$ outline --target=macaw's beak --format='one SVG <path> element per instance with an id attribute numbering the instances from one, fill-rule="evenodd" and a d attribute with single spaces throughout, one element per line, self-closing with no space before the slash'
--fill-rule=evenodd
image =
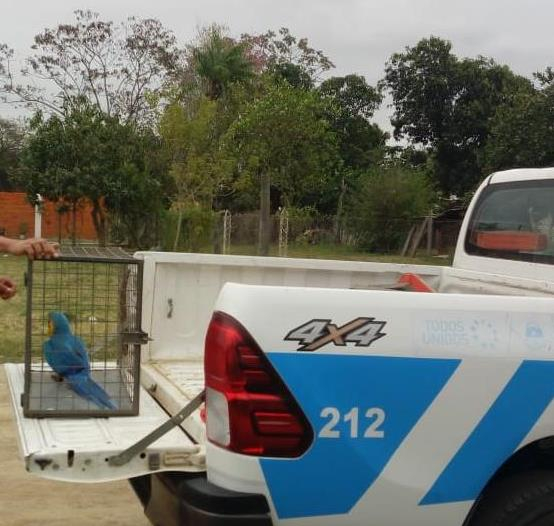
<path id="1" fill-rule="evenodd" d="M 51 320 L 49 320 L 48 323 L 48 330 L 47 332 L 48 336 L 52 336 L 53 332 L 54 329 L 53 324 Z"/>

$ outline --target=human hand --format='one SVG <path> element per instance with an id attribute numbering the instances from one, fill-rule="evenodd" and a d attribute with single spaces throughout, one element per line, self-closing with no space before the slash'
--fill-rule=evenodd
<path id="1" fill-rule="evenodd" d="M 29 239 L 19 241 L 13 240 L 12 241 L 7 248 L 8 253 L 19 256 L 26 255 L 30 260 L 44 258 L 49 259 L 52 257 L 57 257 L 59 252 L 59 243 L 51 243 L 43 239 L 37 238 L 31 238 Z"/>
<path id="2" fill-rule="evenodd" d="M 14 281 L 7 277 L 0 277 L 0 297 L 4 300 L 8 300 L 12 298 L 16 293 L 17 288 Z"/>

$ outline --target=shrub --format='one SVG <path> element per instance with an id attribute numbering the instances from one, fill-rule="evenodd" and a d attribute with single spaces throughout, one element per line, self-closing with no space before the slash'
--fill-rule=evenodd
<path id="1" fill-rule="evenodd" d="M 211 251 L 214 239 L 213 237 L 218 217 L 216 213 L 211 210 L 196 206 L 191 206 L 183 210 L 181 217 L 181 227 L 177 246 L 177 250 L 191 252 L 197 252 L 207 249 Z M 173 250 L 179 219 L 179 213 L 175 210 L 167 210 L 164 214 L 163 220 L 164 226 L 163 231 L 162 246 L 164 250 Z"/>
<path id="2" fill-rule="evenodd" d="M 402 166 L 391 166 L 373 170 L 363 175 L 356 191 L 350 194 L 347 223 L 354 232 L 358 244 L 362 247 L 373 251 L 388 252 L 399 249 L 412 225 L 421 218 L 429 213 L 434 203 L 436 194 L 425 172 Z"/>

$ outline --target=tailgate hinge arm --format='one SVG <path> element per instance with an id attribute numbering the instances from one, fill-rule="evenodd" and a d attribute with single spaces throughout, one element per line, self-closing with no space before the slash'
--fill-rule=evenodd
<path id="1" fill-rule="evenodd" d="M 127 464 L 133 458 L 145 450 L 150 445 L 173 429 L 178 426 L 198 409 L 204 400 L 206 391 L 202 390 L 199 394 L 194 397 L 187 405 L 172 417 L 150 433 L 134 444 L 120 453 L 109 458 L 107 463 L 111 466 L 118 467 Z"/>

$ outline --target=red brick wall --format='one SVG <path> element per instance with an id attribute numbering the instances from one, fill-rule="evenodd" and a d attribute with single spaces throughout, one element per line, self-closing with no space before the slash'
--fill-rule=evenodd
<path id="1" fill-rule="evenodd" d="M 24 193 L 14 192 L 0 192 L 0 231 L 4 231 L 4 235 L 10 237 L 18 237 L 26 223 L 26 237 L 34 237 L 34 207 L 30 205 Z M 88 203 L 78 208 L 76 220 L 77 239 L 88 240 L 96 240 L 97 238 L 91 216 L 91 205 Z M 48 238 L 55 239 L 59 238 L 59 215 L 56 211 L 54 203 L 46 201 L 44 205 L 42 216 L 42 236 Z M 72 213 L 66 213 L 61 215 L 61 235 L 62 239 L 70 238 L 72 230 Z"/>

